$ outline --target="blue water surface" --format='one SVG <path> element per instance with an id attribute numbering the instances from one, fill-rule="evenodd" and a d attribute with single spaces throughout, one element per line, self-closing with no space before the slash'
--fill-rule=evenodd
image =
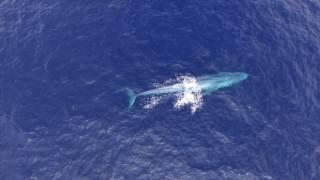
<path id="1" fill-rule="evenodd" d="M 243 1 L 229 0 L 146 0 L 142 1 L 126 0 L 54 0 L 1 0 L 0 5 L 0 180 L 41 179 L 89 179 L 194 180 L 320 180 L 320 73 L 320 2 L 313 0 L 296 1 L 288 0 L 263 1 L 259 0 Z M 193 116 L 188 108 L 174 109 L 171 98 L 151 110 L 144 109 L 139 101 L 131 111 L 127 111 L 127 98 L 124 93 L 114 93 L 119 88 L 130 87 L 138 92 L 152 88 L 153 83 L 162 83 L 169 79 L 185 74 L 198 76 L 220 72 L 247 72 L 250 78 L 236 86 L 224 89 L 204 98 L 204 105 Z"/>

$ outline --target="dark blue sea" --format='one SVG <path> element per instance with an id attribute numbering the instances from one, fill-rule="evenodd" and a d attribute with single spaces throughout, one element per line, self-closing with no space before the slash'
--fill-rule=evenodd
<path id="1" fill-rule="evenodd" d="M 0 8 L 0 180 L 172 180 L 320 180 L 320 2 L 316 0 L 251 0 L 245 1 L 225 0 L 60 0 L 1 0 Z M 220 72 L 244 72 L 249 75 L 248 79 L 234 86 L 222 89 L 204 97 L 202 106 L 193 114 L 188 107 L 174 108 L 174 99 L 168 98 L 153 108 L 143 108 L 143 99 L 139 99 L 129 111 L 127 94 L 116 90 L 129 87 L 138 92 L 152 89 L 155 85 L 185 75 L 196 77 Z"/>

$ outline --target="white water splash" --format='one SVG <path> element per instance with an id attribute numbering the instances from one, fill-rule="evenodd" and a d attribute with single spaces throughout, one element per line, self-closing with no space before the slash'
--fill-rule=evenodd
<path id="1" fill-rule="evenodd" d="M 148 109 L 152 109 L 160 103 L 161 97 L 152 96 L 152 97 L 147 100 L 147 102 L 143 107 L 143 108 Z"/>
<path id="2" fill-rule="evenodd" d="M 178 84 L 183 86 L 184 90 L 183 92 L 176 94 L 176 100 L 174 104 L 174 108 L 179 109 L 180 109 L 186 106 L 190 106 L 191 112 L 193 114 L 202 106 L 203 102 L 203 98 L 202 96 L 200 87 L 195 77 L 189 76 L 179 76 L 175 79 L 171 79 L 167 80 L 164 84 L 154 84 L 157 88 L 167 86 L 174 83 L 174 84 Z M 152 96 L 152 97 L 148 99 L 144 106 L 145 109 L 151 109 L 158 105 L 160 102 L 162 98 L 161 96 Z"/>
<path id="3" fill-rule="evenodd" d="M 201 93 L 201 89 L 196 79 L 196 78 L 189 76 L 180 76 L 179 78 L 178 76 L 178 81 L 180 81 L 183 86 L 185 90 L 181 93 L 177 94 L 177 100 L 174 105 L 175 108 L 180 109 L 185 106 L 189 105 L 191 109 L 192 114 L 193 114 L 202 106 L 203 102 L 203 98 Z"/>

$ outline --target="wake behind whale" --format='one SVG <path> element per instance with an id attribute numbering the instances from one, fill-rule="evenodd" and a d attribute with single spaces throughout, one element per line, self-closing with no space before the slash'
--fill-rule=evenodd
<path id="1" fill-rule="evenodd" d="M 209 95 L 213 92 L 223 88 L 229 87 L 242 81 L 248 78 L 248 74 L 241 72 L 221 72 L 221 73 L 210 75 L 206 75 L 198 77 L 186 76 L 182 76 L 177 78 L 178 82 L 173 84 L 166 85 L 158 88 L 153 89 L 138 93 L 136 93 L 130 88 L 123 89 L 126 90 L 129 98 L 129 104 L 128 108 L 131 109 L 135 102 L 138 97 L 146 97 L 150 96 L 154 98 L 155 97 L 160 97 L 163 95 L 175 95 L 178 99 L 173 107 L 180 108 L 186 105 L 191 105 L 191 111 L 194 113 L 202 104 L 202 100 L 203 96 Z M 157 103 L 156 101 L 151 101 L 155 106 Z"/>

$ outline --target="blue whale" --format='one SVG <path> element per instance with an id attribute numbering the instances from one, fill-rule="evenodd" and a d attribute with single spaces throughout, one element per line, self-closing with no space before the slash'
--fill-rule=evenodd
<path id="1" fill-rule="evenodd" d="M 213 92 L 218 90 L 222 88 L 228 87 L 238 83 L 248 78 L 248 74 L 243 72 L 221 72 L 221 73 L 210 75 L 206 75 L 198 77 L 196 79 L 198 90 L 200 89 L 201 94 L 204 95 L 209 95 Z M 176 84 L 175 84 L 146 91 L 139 93 L 135 93 L 132 89 L 126 88 L 124 89 L 126 90 L 129 97 L 129 110 L 133 105 L 137 97 L 144 96 L 162 95 L 165 94 L 173 94 L 182 93 L 188 91 L 192 92 L 194 89 L 186 87 L 183 83 L 178 83 Z"/>

